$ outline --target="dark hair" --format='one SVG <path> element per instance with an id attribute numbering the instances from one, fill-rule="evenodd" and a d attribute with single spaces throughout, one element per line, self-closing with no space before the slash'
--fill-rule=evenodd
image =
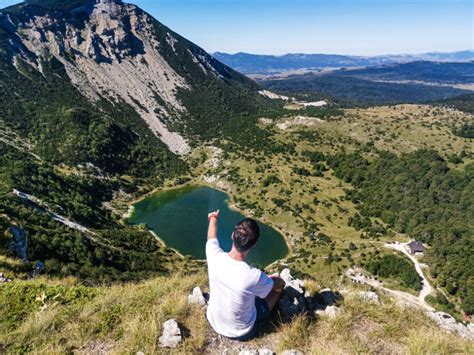
<path id="1" fill-rule="evenodd" d="M 237 224 L 234 229 L 233 236 L 233 241 L 238 251 L 242 252 L 248 250 L 254 246 L 259 239 L 260 229 L 256 221 L 250 218 L 246 218 Z"/>

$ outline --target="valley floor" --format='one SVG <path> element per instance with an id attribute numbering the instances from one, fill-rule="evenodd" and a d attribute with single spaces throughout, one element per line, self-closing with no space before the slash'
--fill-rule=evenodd
<path id="1" fill-rule="evenodd" d="M 395 106 L 345 110 L 343 116 L 323 120 L 317 117 L 290 116 L 275 119 L 262 117 L 259 121 L 262 129 L 272 132 L 274 141 L 284 144 L 294 144 L 294 151 L 271 154 L 255 150 L 251 152 L 223 151 L 214 147 L 199 148 L 194 151 L 193 158 L 197 166 L 194 171 L 192 183 L 210 186 L 228 192 L 230 196 L 230 203 L 246 214 L 256 216 L 283 233 L 292 249 L 292 254 L 282 263 L 319 280 L 329 282 L 336 279 L 350 265 L 375 252 L 388 253 L 385 243 L 394 241 L 395 231 L 390 230 L 373 238 L 366 238 L 363 232 L 349 225 L 350 218 L 356 214 L 357 208 L 346 196 L 346 192 L 352 190 L 352 186 L 337 178 L 331 168 L 314 175 L 314 164 L 309 161 L 307 153 L 334 154 L 340 152 L 348 153 L 366 148 L 368 160 L 375 159 L 372 149 L 400 154 L 412 152 L 421 149 L 434 149 L 448 160 L 454 155 L 465 153 L 462 164 L 448 164 L 455 169 L 461 169 L 474 160 L 474 144 L 472 140 L 455 136 L 451 128 L 469 121 L 471 116 L 457 111 L 421 105 L 399 105 Z M 328 254 L 342 258 L 337 263 L 327 263 Z M 318 242 L 318 235 L 329 236 L 328 243 Z M 410 240 L 408 235 L 398 241 L 403 242 Z M 356 246 L 354 250 L 348 250 L 351 243 Z M 373 220 L 377 223 L 384 224 L 378 219 Z"/>

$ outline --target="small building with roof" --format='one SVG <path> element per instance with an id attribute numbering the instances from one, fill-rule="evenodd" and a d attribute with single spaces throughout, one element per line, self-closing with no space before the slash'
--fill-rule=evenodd
<path id="1" fill-rule="evenodd" d="M 411 254 L 419 254 L 423 255 L 425 251 L 425 248 L 422 242 L 413 240 L 409 243 L 408 243 L 406 247 L 407 251 Z"/>

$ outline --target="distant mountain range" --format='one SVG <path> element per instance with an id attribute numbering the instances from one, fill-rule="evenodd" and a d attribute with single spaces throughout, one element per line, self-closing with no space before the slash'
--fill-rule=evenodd
<path id="1" fill-rule="evenodd" d="M 370 57 L 341 55 L 333 54 L 289 54 L 277 56 L 275 55 L 261 55 L 245 53 L 230 54 L 218 52 L 213 54 L 214 57 L 225 64 L 245 74 L 276 74 L 288 71 L 311 69 L 343 68 L 373 66 L 388 64 L 401 63 L 424 60 L 429 61 L 452 62 L 468 62 L 474 60 L 474 51 L 470 50 L 452 52 L 448 53 L 440 52 L 432 52 L 420 54 L 383 55 Z"/>

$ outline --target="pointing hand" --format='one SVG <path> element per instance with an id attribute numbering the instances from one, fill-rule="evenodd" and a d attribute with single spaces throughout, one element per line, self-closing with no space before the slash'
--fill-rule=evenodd
<path id="1" fill-rule="evenodd" d="M 208 214 L 208 221 L 209 221 L 213 218 L 218 219 L 219 215 L 219 210 L 217 210 Z"/>

